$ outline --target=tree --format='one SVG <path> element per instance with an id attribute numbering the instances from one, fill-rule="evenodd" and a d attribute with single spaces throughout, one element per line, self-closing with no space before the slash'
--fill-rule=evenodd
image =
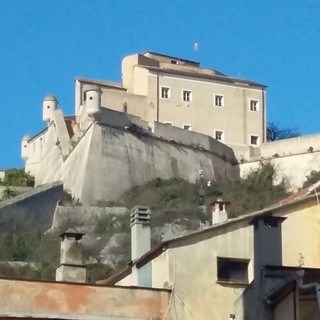
<path id="1" fill-rule="evenodd" d="M 24 169 L 13 169 L 5 172 L 5 176 L 2 182 L 2 180 L 1 179 L 0 185 L 11 186 L 31 187 L 35 186 L 34 185 L 34 178 L 24 171 Z"/>
<path id="2" fill-rule="evenodd" d="M 307 175 L 302 187 L 305 188 L 307 188 L 314 184 L 320 180 L 320 171 L 314 170 L 313 170 L 308 174 L 310 175 Z"/>
<path id="3" fill-rule="evenodd" d="M 273 122 L 269 122 L 267 126 L 267 141 L 275 141 L 289 138 L 296 137 L 301 135 L 296 127 L 290 127 L 282 128 Z"/>

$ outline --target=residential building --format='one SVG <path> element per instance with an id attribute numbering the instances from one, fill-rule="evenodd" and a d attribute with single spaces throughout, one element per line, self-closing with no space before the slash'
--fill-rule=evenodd
<path id="1" fill-rule="evenodd" d="M 146 252 L 143 251 L 140 258 L 133 257 L 130 265 L 112 276 L 108 279 L 98 283 L 110 285 L 138 286 L 141 284 L 154 288 L 169 288 L 173 291 L 172 305 L 179 308 L 181 318 L 189 316 L 194 319 L 229 319 L 234 315 L 238 316 L 234 304 L 241 296 L 250 283 L 260 282 L 257 273 L 267 265 L 290 268 L 299 267 L 298 269 L 318 268 L 320 264 L 320 254 L 318 248 L 320 234 L 319 229 L 319 204 L 318 199 L 319 183 L 307 189 L 304 189 L 272 206 L 256 212 L 236 218 L 223 221 L 225 207 L 223 203 L 213 204 L 213 220 L 215 224 L 208 228 L 187 234 L 164 242 Z M 307 283 L 311 278 L 307 277 Z M 301 308 L 306 305 L 302 303 Z"/>
<path id="2" fill-rule="evenodd" d="M 170 290 L 162 289 L 123 287 L 109 287 L 85 283 L 86 279 L 86 270 L 82 260 L 81 242 L 82 234 L 70 230 L 62 234 L 61 249 L 61 263 L 56 272 L 56 281 L 36 281 L 2 278 L 0 280 L 0 291 L 2 295 L 0 302 L 0 320 L 15 319 L 72 319 L 83 320 L 112 319 L 138 319 L 147 320 L 167 318 L 169 307 Z"/>

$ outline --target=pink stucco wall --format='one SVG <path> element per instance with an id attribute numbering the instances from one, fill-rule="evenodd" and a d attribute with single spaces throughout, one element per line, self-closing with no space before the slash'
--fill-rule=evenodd
<path id="1" fill-rule="evenodd" d="M 170 292 L 165 290 L 155 290 L 125 287 L 109 287 L 79 284 L 46 282 L 41 282 L 18 280 L 0 279 L 0 318 L 11 317 L 30 318 L 81 319 L 96 319 L 101 316 L 105 319 L 111 319 L 114 317 L 119 317 L 125 319 L 148 319 L 153 320 L 162 319 L 167 310 Z"/>

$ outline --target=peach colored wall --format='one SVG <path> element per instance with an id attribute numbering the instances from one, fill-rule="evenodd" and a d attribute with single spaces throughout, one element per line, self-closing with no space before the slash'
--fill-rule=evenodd
<path id="1" fill-rule="evenodd" d="M 18 280 L 0 279 L 0 290 L 3 294 L 0 300 L 0 313 L 2 317 L 27 317 L 40 318 L 45 316 L 46 318 L 83 319 L 95 319 L 98 317 L 104 317 L 104 319 L 113 319 L 117 317 L 121 319 L 162 319 L 167 310 L 169 300 L 170 292 L 165 290 L 152 290 L 137 288 L 122 288 L 61 283 L 47 282 L 38 282 Z"/>

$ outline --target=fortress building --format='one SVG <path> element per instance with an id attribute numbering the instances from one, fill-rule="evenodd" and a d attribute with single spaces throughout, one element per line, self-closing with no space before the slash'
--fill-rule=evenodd
<path id="1" fill-rule="evenodd" d="M 300 187 L 306 175 L 313 169 L 319 170 L 320 139 L 317 135 L 296 138 L 266 144 L 266 87 L 255 82 L 229 77 L 215 70 L 201 68 L 197 62 L 151 52 L 126 56 L 122 62 L 122 83 L 118 83 L 80 78 L 75 79 L 75 116 L 65 117 L 58 107 L 58 100 L 52 95 L 46 96 L 43 101 L 43 119 L 47 125 L 45 129 L 33 137 L 26 135 L 22 140 L 22 157 L 25 161 L 25 170 L 35 177 L 37 185 L 61 180 L 77 199 L 86 204 L 93 204 L 99 201 L 116 200 L 125 191 L 135 185 L 139 185 L 158 177 L 165 179 L 179 177 L 194 182 L 199 178 L 199 172 L 203 172 L 205 179 L 222 179 L 244 175 L 253 168 L 257 167 L 261 160 L 271 159 L 280 170 L 279 180 L 285 175 L 292 179 L 293 188 Z"/>
<path id="2" fill-rule="evenodd" d="M 147 52 L 143 54 L 136 54 L 125 57 L 122 62 L 122 84 L 80 78 L 76 79 L 75 108 L 75 115 L 80 117 L 82 110 L 81 106 L 85 105 L 87 100 L 87 87 L 93 84 L 98 86 L 101 90 L 101 106 L 140 117 L 152 128 L 155 121 L 172 125 L 187 130 L 198 132 L 212 137 L 227 144 L 234 145 L 250 145 L 257 146 L 266 141 L 266 110 L 265 86 L 251 81 L 229 77 L 215 70 L 201 68 L 199 63 L 179 58 L 151 52 Z"/>

